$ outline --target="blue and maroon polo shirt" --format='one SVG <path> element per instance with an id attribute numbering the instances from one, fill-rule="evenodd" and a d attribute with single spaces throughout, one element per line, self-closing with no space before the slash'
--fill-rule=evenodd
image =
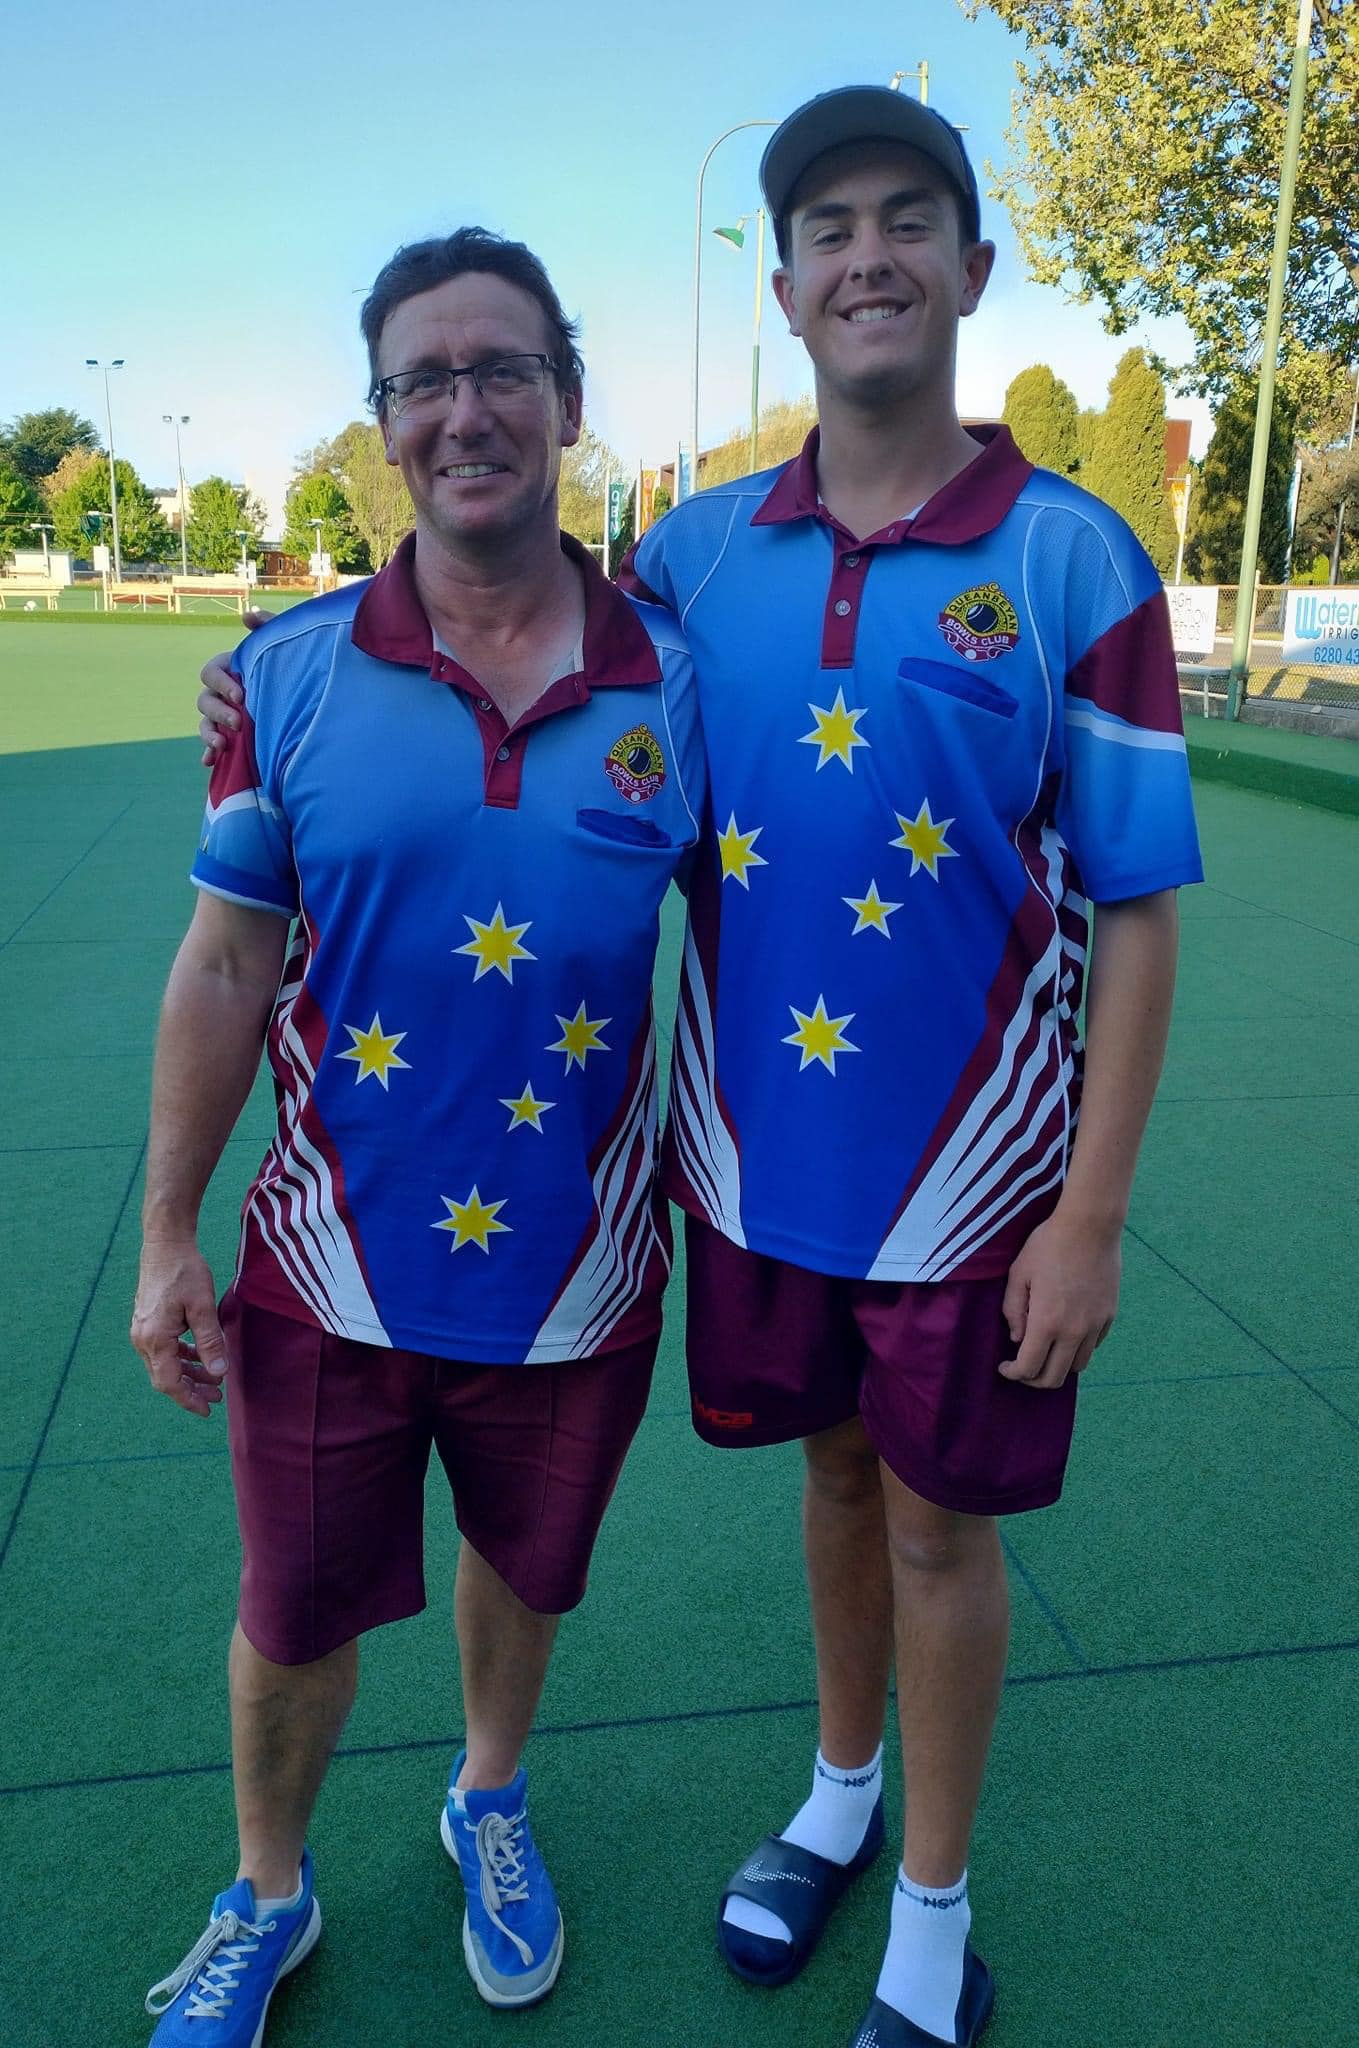
<path id="1" fill-rule="evenodd" d="M 668 1124 L 667 1192 L 738 1244 L 829 1274 L 916 1282 L 1000 1274 L 1053 1203 L 1065 1174 L 1078 1104 L 1087 908 L 1202 879 L 1166 605 L 1158 573 L 1126 525 L 1098 499 L 1026 462 L 1004 428 L 983 428 L 977 458 L 918 511 L 860 541 L 818 501 L 815 432 L 795 462 L 685 500 L 640 539 L 624 585 L 675 610 L 694 660 L 708 757 L 711 818 L 694 872 Z"/>
<path id="2" fill-rule="evenodd" d="M 413 535 L 373 580 L 299 606 L 250 636 L 236 654 L 247 717 L 213 774 L 194 882 L 223 898 L 298 920 L 267 1040 L 278 1104 L 278 1128 L 245 1203 L 237 1285 L 248 1300 L 361 1341 L 491 1364 L 584 1358 L 654 1331 L 669 1263 L 668 1221 L 656 1190 L 657 1108 L 651 981 L 662 896 L 700 826 L 705 778 L 691 665 L 672 615 L 622 596 L 574 542 L 561 543 L 587 579 L 582 655 L 511 728 L 452 653 L 437 648 L 413 581 Z"/>

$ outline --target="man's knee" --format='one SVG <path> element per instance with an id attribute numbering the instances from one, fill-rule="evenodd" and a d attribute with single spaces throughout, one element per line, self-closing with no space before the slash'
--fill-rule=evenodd
<path id="1" fill-rule="evenodd" d="M 851 1421 L 803 1440 L 808 1488 L 817 1499 L 838 1506 L 857 1506 L 881 1499 L 880 1460 L 857 1417 Z"/>
<path id="2" fill-rule="evenodd" d="M 975 1566 L 980 1561 L 992 1559 L 999 1551 L 994 1518 L 968 1515 L 939 1507 L 899 1486 L 892 1486 L 887 1496 L 887 1525 L 889 1548 L 895 1568 L 914 1576 L 932 1578 Z"/>

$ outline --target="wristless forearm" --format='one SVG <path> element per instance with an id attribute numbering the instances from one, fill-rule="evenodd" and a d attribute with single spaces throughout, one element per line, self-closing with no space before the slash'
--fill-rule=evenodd
<path id="1" fill-rule="evenodd" d="M 143 1224 L 145 1237 L 193 1236 L 203 1195 L 251 1089 L 272 1004 L 272 992 L 180 954 L 171 975 L 163 1005 L 155 1059 Z"/>

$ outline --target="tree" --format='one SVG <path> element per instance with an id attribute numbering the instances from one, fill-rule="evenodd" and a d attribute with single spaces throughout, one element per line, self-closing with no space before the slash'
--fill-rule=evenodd
<path id="1" fill-rule="evenodd" d="M 92 535 L 112 544 L 112 529 L 107 515 L 100 530 L 87 522 L 91 513 L 110 513 L 110 491 L 107 459 L 100 455 L 74 453 L 62 465 L 65 481 L 49 498 L 49 508 L 56 531 L 56 546 L 79 555 L 88 554 Z M 166 560 L 174 550 L 173 537 L 152 496 L 129 463 L 119 458 L 116 462 L 120 551 L 124 564 Z"/>
<path id="2" fill-rule="evenodd" d="M 321 549 L 330 555 L 337 570 L 366 572 L 370 566 L 367 546 L 357 533 L 347 498 L 338 480 L 324 469 L 295 477 L 286 495 L 283 546 L 291 554 L 308 560 L 316 547 L 317 534 L 310 521 L 322 520 L 319 538 Z"/>
<path id="3" fill-rule="evenodd" d="M 1350 447 L 1342 446 L 1319 453 L 1305 453 L 1294 547 L 1294 562 L 1306 562 L 1319 555 L 1325 564 L 1325 574 L 1316 580 L 1331 581 L 1331 559 L 1338 531 L 1342 539 L 1337 566 L 1341 580 L 1349 581 L 1359 554 L 1359 443 Z"/>
<path id="4" fill-rule="evenodd" d="M 19 415 L 0 432 L 0 451 L 19 475 L 35 485 L 54 472 L 64 456 L 75 450 L 97 451 L 101 444 L 94 424 L 66 408 L 54 408 L 44 411 Z"/>
<path id="5" fill-rule="evenodd" d="M 1030 462 L 1063 476 L 1073 476 L 1081 464 L 1078 436 L 1078 406 L 1074 395 L 1047 365 L 1038 364 L 1019 372 L 1007 389 L 1002 419 L 1013 434 L 1020 449 Z"/>
<path id="6" fill-rule="evenodd" d="M 585 544 L 599 546 L 604 529 L 604 494 L 607 477 L 624 475 L 622 461 L 602 438 L 585 425 L 576 444 L 563 452 L 559 489 L 559 513 L 561 528 Z"/>
<path id="7" fill-rule="evenodd" d="M 758 470 L 762 472 L 796 456 L 816 421 L 815 401 L 808 395 L 793 400 L 777 402 L 759 412 Z M 699 488 L 704 490 L 751 474 L 749 456 L 749 424 L 733 429 L 726 439 L 706 454 L 701 467 Z"/>
<path id="8" fill-rule="evenodd" d="M 1110 384 L 1108 406 L 1095 424 L 1089 461 L 1080 481 L 1125 518 L 1159 569 L 1164 573 L 1174 561 L 1177 535 L 1165 480 L 1165 393 L 1162 379 L 1149 365 L 1142 350 L 1132 348 L 1120 360 Z"/>
<path id="9" fill-rule="evenodd" d="M 243 545 L 247 557 L 257 551 L 263 528 L 263 509 L 244 487 L 235 485 L 220 476 L 212 476 L 190 487 L 186 542 L 190 559 L 205 572 L 225 573 L 240 567 Z M 241 529 L 247 534 L 244 545 L 237 535 Z"/>
<path id="10" fill-rule="evenodd" d="M 1076 474 L 1080 482 L 1084 485 L 1088 476 L 1089 466 L 1093 455 L 1098 423 L 1102 415 L 1098 408 L 1082 408 L 1076 422 L 1077 467 Z"/>
<path id="11" fill-rule="evenodd" d="M 1074 282 L 1078 298 L 1101 305 L 1107 330 L 1123 334 L 1141 316 L 1180 315 L 1194 338 L 1194 388 L 1224 397 L 1259 356 L 1266 305 L 1297 7 L 1291 0 L 959 0 L 969 17 L 991 11 L 1024 40 L 1014 122 L 1007 135 L 1016 161 L 1002 174 L 1006 199 L 1032 272 L 1042 283 Z M 1359 182 L 1354 175 L 1354 110 L 1359 101 L 1359 11 L 1347 0 L 1317 0 L 1283 329 L 1293 346 L 1328 350 L 1350 361 L 1359 355 Z"/>
<path id="12" fill-rule="evenodd" d="M 41 539 L 31 531 L 31 523 L 42 518 L 44 509 L 42 501 L 33 485 L 11 465 L 6 458 L 0 455 L 0 559 L 4 559 L 17 549 L 34 547 Z"/>
<path id="13" fill-rule="evenodd" d="M 1257 395 L 1253 384 L 1242 386 L 1221 406 L 1191 501 L 1185 557 L 1187 573 L 1193 581 L 1232 583 L 1239 574 Z M 1259 566 L 1263 580 L 1278 582 L 1282 576 L 1288 541 L 1288 507 L 1293 463 L 1292 424 L 1285 404 L 1277 402 L 1268 448 L 1260 536 Z"/>
<path id="14" fill-rule="evenodd" d="M 313 454 L 326 456 L 322 466 L 331 471 L 342 486 L 358 536 L 367 547 L 372 568 L 381 568 L 389 559 L 403 535 L 414 525 L 415 511 L 398 468 L 387 463 L 381 431 L 377 424 L 354 420 L 330 444 L 322 444 Z"/>

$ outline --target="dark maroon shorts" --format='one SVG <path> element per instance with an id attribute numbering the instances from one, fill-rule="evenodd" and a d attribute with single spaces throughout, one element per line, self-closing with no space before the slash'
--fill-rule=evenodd
<path id="1" fill-rule="evenodd" d="M 583 1598 L 594 1540 L 648 1399 L 658 1335 L 584 1361 L 515 1366 L 470 1364 L 350 1341 L 248 1303 L 229 1291 L 221 1309 L 231 1362 L 226 1382 L 230 1446 L 242 1546 L 240 1627 L 261 1656 L 283 1665 L 313 1661 L 373 1627 L 415 1614 L 424 1608 L 423 1525 L 425 1478 L 432 1446 L 449 1478 L 459 1530 L 529 1608 L 548 1614 L 566 1612 Z"/>
<path id="2" fill-rule="evenodd" d="M 688 1367 L 695 1429 L 707 1442 L 724 1447 L 766 1445 L 807 1437 L 859 1416 L 879 1456 L 911 1491 L 944 1508 L 977 1515 L 1005 1514 L 1049 1505 L 1060 1494 L 1073 1428 L 1078 1376 L 1073 1373 L 1059 1390 L 1040 1390 L 1002 1378 L 996 1368 L 1015 1353 L 1001 1310 L 1007 1277 L 924 1283 L 853 1280 L 824 1275 L 737 1246 L 699 1219 L 686 1217 Z"/>

